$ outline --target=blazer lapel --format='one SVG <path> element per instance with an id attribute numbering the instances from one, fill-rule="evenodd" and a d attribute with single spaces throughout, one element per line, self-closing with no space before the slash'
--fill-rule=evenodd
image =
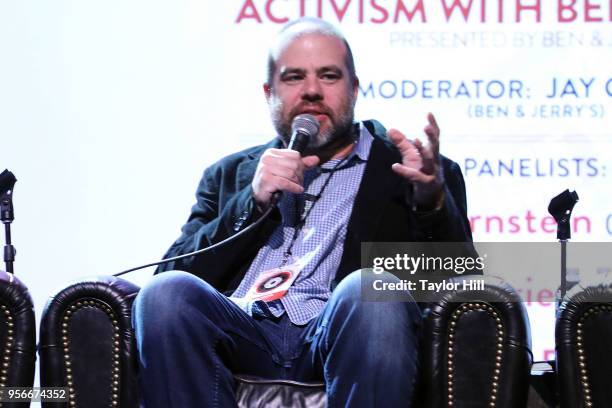
<path id="1" fill-rule="evenodd" d="M 240 190 L 252 182 L 257 165 L 259 161 L 259 157 L 255 158 L 250 158 L 240 163 L 237 169 L 236 178 L 237 185 L 236 188 L 238 192 Z"/>

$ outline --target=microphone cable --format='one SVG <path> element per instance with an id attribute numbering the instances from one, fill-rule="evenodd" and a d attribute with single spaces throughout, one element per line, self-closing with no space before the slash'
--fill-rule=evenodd
<path id="1" fill-rule="evenodd" d="M 273 194 L 269 205 L 265 212 L 252 224 L 243 230 L 213 245 L 189 253 L 128 269 L 112 275 L 117 277 L 131 272 L 153 266 L 158 265 L 193 256 L 213 250 L 241 236 L 260 225 L 272 212 L 280 199 L 282 193 L 277 191 Z M 316 136 L 319 131 L 319 122 L 315 117 L 309 114 L 300 114 L 294 118 L 292 125 L 292 135 L 287 148 L 302 153 L 308 144 L 310 138 Z"/>
<path id="2" fill-rule="evenodd" d="M 238 233 L 208 247 L 185 254 L 139 266 L 122 271 L 112 275 L 116 277 L 138 270 L 153 266 L 167 263 L 211 251 L 236 239 L 247 233 L 247 231 L 254 229 L 258 226 L 269 216 L 276 206 L 275 199 L 269 206 L 267 210 L 253 223 Z"/>

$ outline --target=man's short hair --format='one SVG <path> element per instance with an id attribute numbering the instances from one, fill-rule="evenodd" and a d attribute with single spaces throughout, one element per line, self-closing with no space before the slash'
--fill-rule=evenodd
<path id="1" fill-rule="evenodd" d="M 345 62 L 352 85 L 356 83 L 357 79 L 353 55 L 350 47 L 344 35 L 335 27 L 331 24 L 323 20 L 311 17 L 303 17 L 288 23 L 281 29 L 277 36 L 277 39 L 269 51 L 267 69 L 267 84 L 271 86 L 276 69 L 276 61 L 281 50 L 288 44 L 301 36 L 309 34 L 320 34 L 337 38 L 343 42 L 346 49 Z"/>

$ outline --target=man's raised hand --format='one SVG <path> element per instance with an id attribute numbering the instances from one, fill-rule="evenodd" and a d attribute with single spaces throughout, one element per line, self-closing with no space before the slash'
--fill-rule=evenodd
<path id="1" fill-rule="evenodd" d="M 434 209 L 439 205 L 443 196 L 443 179 L 440 167 L 439 142 L 440 130 L 433 114 L 429 113 L 427 117 L 428 125 L 423 129 L 429 141 L 426 147 L 418 137 L 413 141 L 409 140 L 405 135 L 396 129 L 392 129 L 387 132 L 388 137 L 398 149 L 402 157 L 402 162 L 393 164 L 392 169 L 398 174 L 412 182 L 414 186 L 414 202 L 419 208 Z"/>

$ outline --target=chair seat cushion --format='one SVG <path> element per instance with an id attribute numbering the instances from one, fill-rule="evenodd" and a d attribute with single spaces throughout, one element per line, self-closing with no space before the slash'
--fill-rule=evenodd
<path id="1" fill-rule="evenodd" d="M 325 391 L 325 387 L 323 383 L 308 383 L 284 380 L 273 380 L 265 379 L 249 376 L 239 376 L 235 376 L 237 387 L 236 396 L 239 408 L 272 407 L 287 407 L 322 408 L 327 405 L 327 399 Z"/>

